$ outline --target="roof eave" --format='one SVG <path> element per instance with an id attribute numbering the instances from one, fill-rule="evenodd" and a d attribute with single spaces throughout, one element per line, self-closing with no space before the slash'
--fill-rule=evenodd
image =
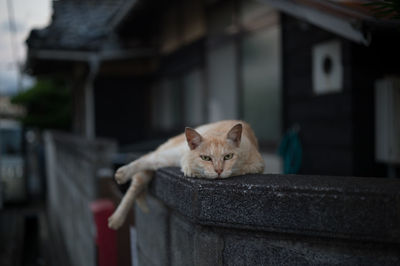
<path id="1" fill-rule="evenodd" d="M 363 31 L 362 21 L 358 19 L 349 20 L 325 13 L 313 8 L 302 5 L 297 4 L 291 1 L 273 0 L 259 0 L 266 3 L 272 7 L 293 16 L 317 26 L 323 29 L 336 34 L 343 37 L 355 42 L 368 46 L 371 41 L 371 37 L 369 33 Z"/>
<path id="2" fill-rule="evenodd" d="M 95 59 L 102 61 L 129 59 L 148 57 L 156 56 L 156 51 L 153 49 L 136 49 L 128 50 L 106 51 L 93 52 L 87 51 L 77 51 L 57 50 L 35 49 L 29 49 L 29 57 L 34 58 L 41 60 L 50 60 L 67 61 L 86 62 Z"/>

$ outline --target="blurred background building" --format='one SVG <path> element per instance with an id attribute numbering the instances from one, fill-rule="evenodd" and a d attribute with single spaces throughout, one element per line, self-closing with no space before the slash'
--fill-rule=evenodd
<path id="1" fill-rule="evenodd" d="M 189 2 L 135 1 L 55 1 L 52 21 L 47 28 L 32 31 L 27 41 L 28 51 L 26 70 L 36 76 L 59 76 L 67 80 L 73 97 L 73 132 L 91 137 L 106 137 L 116 139 L 121 149 L 127 151 L 152 149 L 165 138 L 181 131 L 184 126 L 193 126 L 224 119 L 244 119 L 253 126 L 265 154 L 275 154 L 282 137 L 296 124 L 303 148 L 299 173 L 368 176 L 385 176 L 387 170 L 375 160 L 375 111 L 374 92 L 376 81 L 397 75 L 398 22 L 385 19 L 377 19 L 365 1 L 197 1 Z M 282 168 L 276 156 L 268 156 L 271 162 L 269 171 L 276 172 Z"/>
<path id="2" fill-rule="evenodd" d="M 47 136 L 47 156 L 68 150 L 65 161 L 83 157 L 82 147 L 112 153 L 112 160 L 93 168 L 92 174 L 97 176 L 97 169 L 112 163 L 115 167 L 142 153 L 152 150 L 168 138 L 183 131 L 184 126 L 194 126 L 225 119 L 243 119 L 251 124 L 259 140 L 261 151 L 266 159 L 266 173 L 297 173 L 301 174 L 376 177 L 397 176 L 400 159 L 400 91 L 399 19 L 391 19 L 399 11 L 382 9 L 369 5 L 370 1 L 334 1 L 216 0 L 170 1 L 148 0 L 52 0 L 52 15 L 48 26 L 33 29 L 26 41 L 28 51 L 22 71 L 37 79 L 36 88 L 41 88 L 41 102 L 53 103 L 52 108 L 39 102 L 34 104 L 25 97 L 17 96 L 15 101 L 22 104 L 29 102 L 31 109 L 43 115 L 54 115 L 50 120 L 25 119 L 26 128 L 55 128 L 67 130 L 69 135 Z M 114 140 L 118 145 L 116 153 L 112 144 L 82 144 L 95 142 L 98 137 Z M 72 175 L 79 172 L 72 165 L 60 167 Z M 86 191 L 82 201 L 95 198 L 96 193 Z M 56 190 L 55 186 L 70 186 L 47 181 L 52 190 Z M 31 158 L 31 168 L 38 163 Z M 87 215 L 89 210 L 84 209 L 82 216 Z M 58 196 L 48 192 L 49 198 Z"/>

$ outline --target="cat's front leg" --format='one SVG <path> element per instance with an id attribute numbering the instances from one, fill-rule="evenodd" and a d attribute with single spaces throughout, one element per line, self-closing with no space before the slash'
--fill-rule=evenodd
<path id="1" fill-rule="evenodd" d="M 141 171 L 148 170 L 154 170 L 153 163 L 154 159 L 153 159 L 155 152 L 150 152 L 152 153 L 147 154 L 132 162 L 126 165 L 121 167 L 116 171 L 115 176 L 116 182 L 119 184 L 123 184 L 130 180 L 135 174 Z"/>
<path id="2" fill-rule="evenodd" d="M 115 174 L 115 178 L 118 184 L 122 184 L 125 183 L 134 176 L 137 172 L 149 170 L 155 171 L 163 167 L 179 166 L 179 164 L 182 152 L 182 147 L 178 146 L 179 147 L 175 147 L 163 150 L 157 150 L 154 152 L 149 153 L 143 156 L 127 165 L 121 167 L 117 170 Z"/>
<path id="3" fill-rule="evenodd" d="M 140 196 L 143 191 L 151 180 L 153 175 L 153 171 L 144 171 L 140 172 L 133 176 L 132 181 L 129 188 L 126 192 L 115 212 L 110 216 L 108 220 L 108 227 L 115 230 L 121 227 L 125 220 L 127 215 L 131 209 L 134 202 L 138 196 Z"/>
<path id="4" fill-rule="evenodd" d="M 134 174 L 134 166 L 130 165 L 134 162 L 128 164 L 117 169 L 116 173 L 115 174 L 115 179 L 118 184 L 123 184 L 130 180 Z"/>

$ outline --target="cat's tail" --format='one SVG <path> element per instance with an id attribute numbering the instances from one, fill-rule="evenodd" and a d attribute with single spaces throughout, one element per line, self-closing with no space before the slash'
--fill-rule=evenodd
<path id="1" fill-rule="evenodd" d="M 147 186 L 147 185 L 151 180 L 153 176 L 153 171 L 141 171 L 133 176 L 129 189 L 126 192 L 119 205 L 113 214 L 109 217 L 108 222 L 108 227 L 115 230 L 121 227 L 125 220 L 127 215 L 131 209 L 135 200 L 139 197 L 141 200 L 139 201 L 143 204 L 144 190 Z"/>

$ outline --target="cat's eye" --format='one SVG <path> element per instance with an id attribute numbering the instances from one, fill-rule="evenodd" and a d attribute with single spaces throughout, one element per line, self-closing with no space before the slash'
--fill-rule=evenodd
<path id="1" fill-rule="evenodd" d="M 228 154 L 224 156 L 224 160 L 228 160 L 232 159 L 233 155 L 233 153 L 229 153 L 231 154 Z"/>
<path id="2" fill-rule="evenodd" d="M 212 160 L 210 156 L 202 155 L 200 155 L 201 159 L 205 161 L 211 161 Z"/>

